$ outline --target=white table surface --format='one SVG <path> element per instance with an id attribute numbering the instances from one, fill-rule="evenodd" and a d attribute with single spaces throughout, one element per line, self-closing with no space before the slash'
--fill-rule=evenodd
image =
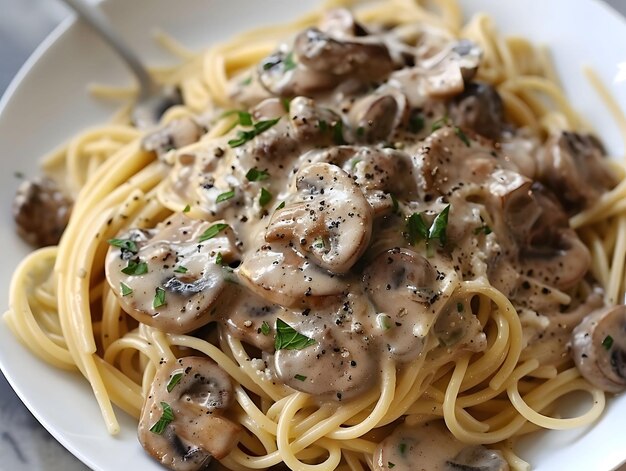
<path id="1" fill-rule="evenodd" d="M 0 471 L 80 471 L 89 469 L 68 452 L 37 422 L 15 394 L 0 372 Z M 70 13 L 56 0 L 0 0 L 0 94 L 2 94 L 19 68 L 34 49 L 57 24 Z M 605 0 L 623 14 L 626 14 L 626 0 Z M 618 471 L 626 471 L 625 465 Z M 9 212 L 10 208 L 0 208 Z M 5 308 L 0 305 L 0 312 Z"/>

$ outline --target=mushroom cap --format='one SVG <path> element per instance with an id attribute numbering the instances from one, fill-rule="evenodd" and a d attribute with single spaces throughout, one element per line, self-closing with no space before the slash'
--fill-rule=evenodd
<path id="1" fill-rule="evenodd" d="M 618 305 L 605 307 L 594 311 L 590 314 L 573 330 L 571 339 L 572 357 L 581 374 L 593 385 L 606 391 L 616 393 L 623 391 L 626 387 L 626 305 Z"/>
<path id="2" fill-rule="evenodd" d="M 336 165 L 325 163 L 315 163 L 301 169 L 296 176 L 296 188 L 298 192 L 284 207 L 274 212 L 264 238 L 269 242 L 291 242 L 293 246 L 316 264 L 334 274 L 346 273 L 362 255 L 368 246 L 372 230 L 372 218 L 371 207 L 362 192 L 349 175 Z"/>
<path id="3" fill-rule="evenodd" d="M 238 442 L 240 426 L 221 416 L 229 409 L 234 396 L 233 389 L 229 375 L 211 360 L 205 357 L 184 357 L 173 362 L 162 364 L 158 369 L 143 407 L 138 427 L 138 439 L 146 451 L 168 468 L 178 471 L 196 471 L 204 468 L 211 458 L 221 459 L 230 453 Z M 161 434 L 149 430 L 161 419 L 163 412 L 162 402 L 172 408 L 173 418 Z"/>
<path id="4" fill-rule="evenodd" d="M 203 221 L 193 220 L 181 214 L 177 214 L 161 224 L 158 229 L 150 231 L 133 230 L 119 238 L 133 240 L 138 249 L 136 254 L 112 245 L 107 255 L 105 268 L 107 280 L 112 290 L 116 294 L 123 309 L 140 322 L 167 332 L 188 333 L 211 321 L 211 309 L 224 288 L 229 270 L 215 263 L 218 252 L 226 262 L 239 258 L 234 235 L 229 226 L 223 229 L 213 238 L 200 242 L 202 234 L 215 224 Z M 147 272 L 137 275 L 123 273 L 130 263 L 147 263 Z M 163 302 L 155 303 L 157 289 L 163 290 Z M 124 293 L 123 285 L 132 290 L 129 294 Z"/>

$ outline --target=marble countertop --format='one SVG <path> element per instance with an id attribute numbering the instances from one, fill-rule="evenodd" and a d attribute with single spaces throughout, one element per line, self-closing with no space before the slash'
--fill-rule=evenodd
<path id="1" fill-rule="evenodd" d="M 61 446 L 35 419 L 17 397 L 0 372 L 0 471 L 81 471 L 89 469 Z M 59 3 L 53 0 L 0 0 L 0 69 L 0 94 L 2 94 L 19 68 L 41 40 L 68 15 L 68 11 Z M 626 15 L 626 0 L 605 0 L 622 13 Z M 626 471 L 626 466 L 619 470 Z"/>

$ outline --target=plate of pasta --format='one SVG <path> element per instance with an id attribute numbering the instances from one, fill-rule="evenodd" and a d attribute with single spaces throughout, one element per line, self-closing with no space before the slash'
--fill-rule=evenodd
<path id="1" fill-rule="evenodd" d="M 177 2 L 107 0 L 100 5 L 121 33 L 151 66 L 155 80 L 176 90 L 177 98 L 153 123 L 135 122 L 132 111 L 135 93 L 126 71 L 87 28 L 69 19 L 43 43 L 16 78 L 0 104 L 0 137 L 4 151 L 0 239 L 4 248 L 0 367 L 27 407 L 60 442 L 93 469 L 181 470 L 226 469 L 493 471 L 571 469 L 613 470 L 626 460 L 622 437 L 626 382 L 626 170 L 624 166 L 626 79 L 618 45 L 626 43 L 626 23 L 613 11 L 596 1 L 388 0 Z M 583 35 L 591 17 L 601 27 Z"/>

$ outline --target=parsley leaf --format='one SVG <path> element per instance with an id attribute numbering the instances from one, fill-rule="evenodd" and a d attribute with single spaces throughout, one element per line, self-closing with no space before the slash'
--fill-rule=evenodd
<path id="1" fill-rule="evenodd" d="M 171 392 L 173 390 L 175 386 L 179 384 L 184 374 L 181 370 L 172 375 L 171 376 L 168 383 L 166 387 L 167 391 L 167 392 Z"/>
<path id="2" fill-rule="evenodd" d="M 188 269 L 184 266 L 181 265 L 181 266 L 176 267 L 174 270 L 175 273 L 180 273 L 182 274 L 187 273 Z"/>
<path id="3" fill-rule="evenodd" d="M 395 467 L 395 464 L 391 462 L 388 462 L 388 468 L 390 469 Z"/>
<path id="4" fill-rule="evenodd" d="M 273 197 L 273 196 L 269 191 L 264 188 L 261 188 L 261 190 L 259 198 L 259 203 L 261 207 L 265 206 L 270 202 Z"/>
<path id="5" fill-rule="evenodd" d="M 285 322 L 278 318 L 276 323 L 275 350 L 300 350 L 315 344 L 317 343 L 315 340 L 299 333 Z"/>
<path id="6" fill-rule="evenodd" d="M 446 115 L 441 118 L 433 122 L 431 127 L 431 131 L 434 132 L 439 129 L 447 125 L 448 125 L 448 116 Z"/>
<path id="7" fill-rule="evenodd" d="M 448 214 L 449 216 L 450 205 L 447 205 L 435 218 L 429 230 L 428 235 L 428 240 L 439 239 L 440 245 L 444 246 L 447 240 L 446 233 L 448 222 Z"/>
<path id="8" fill-rule="evenodd" d="M 296 63 L 293 56 L 293 51 L 290 51 L 286 56 L 283 61 L 283 66 L 285 71 L 289 71 L 295 69 L 297 65 L 297 61 Z"/>
<path id="9" fill-rule="evenodd" d="M 161 435 L 164 431 L 167 426 L 174 420 L 174 416 L 173 411 L 170 405 L 165 402 L 160 402 L 163 412 L 161 417 L 150 429 L 150 431 L 156 434 Z"/>
<path id="10" fill-rule="evenodd" d="M 247 112 L 243 111 L 238 111 L 238 118 L 239 124 L 240 124 L 244 126 L 249 126 L 253 123 L 251 114 Z"/>
<path id="11" fill-rule="evenodd" d="M 138 262 L 134 260 L 129 260 L 127 266 L 120 271 L 125 274 L 132 276 L 139 276 L 148 273 L 148 267 L 146 262 Z"/>
<path id="12" fill-rule="evenodd" d="M 238 147 L 253 139 L 253 138 L 274 126 L 280 119 L 280 117 L 274 119 L 261 121 L 252 124 L 251 118 L 248 125 L 253 125 L 253 129 L 248 131 L 238 131 L 237 137 L 228 141 L 228 143 L 232 148 Z M 248 122 L 247 118 L 245 122 Z M 241 123 L 241 116 L 240 121 Z"/>
<path id="13" fill-rule="evenodd" d="M 220 265 L 224 264 L 223 263 L 223 257 L 221 253 L 222 252 L 218 252 L 215 259 L 215 264 Z"/>
<path id="14" fill-rule="evenodd" d="M 216 203 L 219 203 L 230 199 L 234 197 L 235 195 L 235 189 L 219 194 L 216 199 Z"/>
<path id="15" fill-rule="evenodd" d="M 456 134 L 459 138 L 467 147 L 471 147 L 471 142 L 467 135 L 458 127 L 456 125 L 454 128 L 455 135 Z"/>
<path id="16" fill-rule="evenodd" d="M 343 122 L 341 121 L 337 121 L 332 127 L 333 140 L 336 145 L 342 145 L 346 144 L 346 143 L 343 136 Z"/>
<path id="17" fill-rule="evenodd" d="M 260 170 L 255 167 L 254 167 L 248 171 L 245 176 L 248 181 L 261 181 L 265 180 L 269 178 L 269 174 L 268 172 L 264 170 Z"/>
<path id="18" fill-rule="evenodd" d="M 300 374 L 296 374 L 295 376 L 294 374 L 294 378 L 300 381 L 305 381 L 307 378 L 308 377 Z"/>
<path id="19" fill-rule="evenodd" d="M 133 288 L 132 290 L 129 286 L 122 282 L 120 282 L 121 295 L 124 297 L 129 295 L 133 293 Z"/>
<path id="20" fill-rule="evenodd" d="M 162 287 L 157 287 L 155 290 L 155 295 L 153 301 L 153 308 L 156 309 L 163 306 L 167 304 L 166 300 L 165 299 L 165 291 Z"/>
<path id="21" fill-rule="evenodd" d="M 203 242 L 210 239 L 214 238 L 216 236 L 222 231 L 229 227 L 229 225 L 224 223 L 216 223 L 209 227 L 200 237 L 199 242 Z"/>
<path id="22" fill-rule="evenodd" d="M 401 454 L 404 455 L 406 451 L 407 446 L 406 443 L 400 443 L 398 447 Z"/>
<path id="23" fill-rule="evenodd" d="M 421 240 L 428 240 L 428 229 L 423 219 L 421 214 L 417 213 L 413 213 L 407 220 L 406 224 L 407 238 L 411 245 L 415 245 Z"/>
<path id="24" fill-rule="evenodd" d="M 484 225 L 479 227 L 474 230 L 474 234 L 477 235 L 481 233 L 481 232 L 485 234 L 485 235 L 489 235 L 492 231 L 490 227 L 486 225 Z"/>
<path id="25" fill-rule="evenodd" d="M 606 351 L 610 350 L 614 342 L 613 338 L 609 335 L 607 335 L 602 342 L 602 345 Z"/>
<path id="26" fill-rule="evenodd" d="M 183 210 L 182 212 L 184 213 L 188 213 L 191 209 L 190 205 L 188 203 Z"/>
<path id="27" fill-rule="evenodd" d="M 243 86 L 247 86 L 251 84 L 252 82 L 252 76 L 250 75 L 245 79 L 240 82 L 240 85 Z"/>
<path id="28" fill-rule="evenodd" d="M 277 118 L 269 120 L 260 121 L 254 124 L 255 135 L 258 135 L 274 126 L 280 119 L 280 117 Z"/>
<path id="29" fill-rule="evenodd" d="M 109 245 L 119 248 L 123 251 L 129 252 L 133 254 L 138 254 L 138 247 L 135 241 L 128 239 L 110 239 L 107 241 Z"/>
<path id="30" fill-rule="evenodd" d="M 276 210 L 279 210 L 284 208 L 285 206 L 285 201 L 282 201 L 276 208 Z"/>
<path id="31" fill-rule="evenodd" d="M 269 335 L 271 329 L 269 324 L 267 321 L 263 321 L 263 322 L 260 328 L 261 333 L 266 336 Z"/>
<path id="32" fill-rule="evenodd" d="M 409 118 L 408 127 L 409 131 L 413 133 L 419 133 L 424 127 L 424 119 L 421 113 L 415 111 L 411 113 Z"/>
<path id="33" fill-rule="evenodd" d="M 378 314 L 377 317 L 377 322 L 380 329 L 384 331 L 389 330 L 392 326 L 391 319 L 388 315 L 384 314 Z"/>

